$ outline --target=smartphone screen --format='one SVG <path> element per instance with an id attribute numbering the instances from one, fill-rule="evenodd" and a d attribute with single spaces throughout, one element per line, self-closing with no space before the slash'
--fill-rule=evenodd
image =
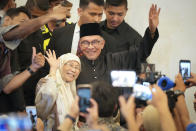
<path id="1" fill-rule="evenodd" d="M 89 87 L 84 87 L 82 88 L 78 88 L 77 92 L 79 97 L 79 102 L 80 112 L 87 112 L 86 109 L 90 107 L 90 101 L 91 95 L 91 91 Z"/>
<path id="2" fill-rule="evenodd" d="M 151 91 L 149 87 L 150 84 L 146 82 L 144 83 L 142 84 L 144 85 L 139 84 L 135 84 L 133 88 L 133 93 L 135 97 L 136 98 L 137 98 L 144 101 L 151 100 L 152 99 L 152 95 Z"/>
<path id="3" fill-rule="evenodd" d="M 183 80 L 185 80 L 191 77 L 191 64 L 190 60 L 180 60 L 179 64 L 180 72 L 182 76 Z"/>
<path id="4" fill-rule="evenodd" d="M 136 82 L 137 78 L 136 76 L 136 72 L 134 71 L 111 71 L 111 78 L 112 86 L 115 87 L 133 87 L 133 86 Z"/>
<path id="5" fill-rule="evenodd" d="M 28 116 L 31 121 L 33 126 L 35 126 L 37 121 L 37 114 L 36 107 L 34 106 L 27 106 L 26 108 L 26 112 Z"/>
<path id="6" fill-rule="evenodd" d="M 0 131 L 20 131 L 18 130 L 23 131 L 30 131 L 32 128 L 32 124 L 30 120 L 27 116 L 23 115 L 15 114 L 10 114 L 12 115 L 4 116 L 0 117 Z"/>

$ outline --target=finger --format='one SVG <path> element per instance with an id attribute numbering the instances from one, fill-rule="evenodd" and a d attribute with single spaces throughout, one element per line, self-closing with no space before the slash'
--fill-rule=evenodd
<path id="1" fill-rule="evenodd" d="M 85 118 L 87 117 L 87 114 L 80 112 L 79 115 Z"/>
<path id="2" fill-rule="evenodd" d="M 54 50 L 53 51 L 53 56 L 56 60 L 56 54 Z"/>
<path id="3" fill-rule="evenodd" d="M 154 13 L 158 12 L 157 11 L 157 4 L 155 4 L 155 8 Z"/>
<path id="4" fill-rule="evenodd" d="M 154 12 L 154 4 L 152 4 L 152 15 Z"/>
<path id="5" fill-rule="evenodd" d="M 152 11 L 152 5 L 151 5 L 149 13 L 149 19 L 151 17 Z"/>
<path id="6" fill-rule="evenodd" d="M 153 96 L 155 96 L 157 91 L 159 91 L 159 90 L 158 86 L 154 84 L 155 85 L 152 85 L 151 91 Z"/>
<path id="7" fill-rule="evenodd" d="M 194 76 L 194 73 L 191 72 L 191 76 Z"/>
<path id="8" fill-rule="evenodd" d="M 32 47 L 32 58 L 33 60 L 36 55 L 36 48 L 34 47 Z"/>
<path id="9" fill-rule="evenodd" d="M 98 107 L 97 102 L 93 99 L 91 97 L 90 101 L 92 105 L 93 108 L 97 108 Z"/>
<path id="10" fill-rule="evenodd" d="M 134 105 L 136 103 L 134 101 L 135 97 L 134 96 L 130 96 L 127 103 L 129 104 L 127 105 Z"/>
<path id="11" fill-rule="evenodd" d="M 44 56 L 48 63 L 49 63 L 49 59 L 45 56 Z"/>
<path id="12" fill-rule="evenodd" d="M 86 111 L 90 114 L 92 110 L 90 109 L 92 108 L 87 108 Z"/>
<path id="13" fill-rule="evenodd" d="M 49 48 L 49 53 L 52 57 L 52 53 L 50 49 Z"/>
<path id="14" fill-rule="evenodd" d="M 158 16 L 159 16 L 161 9 L 160 7 L 158 11 Z"/>
<path id="15" fill-rule="evenodd" d="M 124 97 L 122 96 L 120 96 L 119 99 L 120 107 L 122 107 L 126 105 L 126 102 Z"/>
<path id="16" fill-rule="evenodd" d="M 177 76 L 179 75 L 176 75 L 175 78 L 175 82 L 176 84 L 178 80 Z"/>
<path id="17" fill-rule="evenodd" d="M 46 55 L 49 57 L 50 56 L 48 51 L 46 51 Z"/>

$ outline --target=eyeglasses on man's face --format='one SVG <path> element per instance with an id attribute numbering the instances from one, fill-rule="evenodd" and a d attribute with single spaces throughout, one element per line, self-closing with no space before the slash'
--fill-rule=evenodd
<path id="1" fill-rule="evenodd" d="M 95 39 L 95 40 L 90 41 L 84 40 L 80 42 L 81 46 L 85 48 L 89 47 L 91 45 L 94 47 L 98 47 L 102 41 L 102 40 Z"/>

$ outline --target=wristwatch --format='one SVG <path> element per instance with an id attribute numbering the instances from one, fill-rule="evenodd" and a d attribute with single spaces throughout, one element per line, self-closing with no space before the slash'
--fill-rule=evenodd
<path id="1" fill-rule="evenodd" d="M 35 72 L 29 67 L 28 66 L 27 70 L 32 76 Z"/>
<path id="2" fill-rule="evenodd" d="M 69 118 L 73 123 L 77 120 L 75 118 L 67 114 L 65 117 L 65 118 Z"/>
<path id="3" fill-rule="evenodd" d="M 184 92 L 180 90 L 175 90 L 174 93 L 175 96 L 177 97 L 181 95 L 185 96 L 184 95 Z"/>

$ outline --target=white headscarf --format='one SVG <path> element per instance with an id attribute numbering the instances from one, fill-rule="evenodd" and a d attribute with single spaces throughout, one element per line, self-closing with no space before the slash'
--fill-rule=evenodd
<path id="1" fill-rule="evenodd" d="M 72 104 L 76 95 L 76 84 L 75 80 L 71 82 L 68 83 L 68 82 L 63 81 L 61 74 L 62 72 L 63 74 L 62 69 L 65 63 L 66 63 L 73 60 L 78 62 L 81 68 L 81 63 L 79 57 L 73 54 L 69 53 L 60 56 L 60 60 L 59 69 L 57 69 L 56 76 L 56 82 L 58 90 L 58 94 L 56 102 L 57 110 L 58 117 L 60 125 L 63 121 L 65 116 L 69 111 Z"/>

